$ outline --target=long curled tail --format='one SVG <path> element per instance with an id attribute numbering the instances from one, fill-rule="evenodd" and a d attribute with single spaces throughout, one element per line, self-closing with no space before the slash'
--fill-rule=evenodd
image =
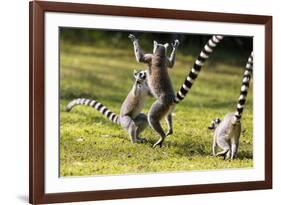
<path id="1" fill-rule="evenodd" d="M 234 118 L 234 123 L 240 120 L 242 116 L 243 111 L 245 104 L 248 91 L 249 87 L 249 84 L 251 79 L 253 66 L 253 52 L 252 52 L 248 59 L 244 73 L 241 87 L 240 94 L 238 101 L 236 110 Z"/>
<path id="2" fill-rule="evenodd" d="M 191 88 L 193 83 L 198 76 L 202 66 L 203 66 L 206 60 L 207 59 L 208 59 L 210 55 L 213 51 L 217 45 L 223 38 L 223 36 L 219 35 L 214 35 L 209 40 L 200 53 L 197 59 L 194 63 L 192 68 L 180 89 L 177 93 L 174 100 L 174 103 L 178 103 L 183 100 L 188 92 Z"/>
<path id="3" fill-rule="evenodd" d="M 68 104 L 65 109 L 68 112 L 72 110 L 72 108 L 78 105 L 84 105 L 89 106 L 94 108 L 110 120 L 114 123 L 119 124 L 120 124 L 119 120 L 119 116 L 115 113 L 109 110 L 107 107 L 100 103 L 94 100 L 82 98 L 77 98 L 79 99 L 75 99 L 68 103 Z"/>

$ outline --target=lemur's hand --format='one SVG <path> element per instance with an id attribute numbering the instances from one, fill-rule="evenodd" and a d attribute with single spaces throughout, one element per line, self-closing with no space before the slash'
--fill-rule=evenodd
<path id="1" fill-rule="evenodd" d="M 173 44 L 172 42 L 172 47 L 175 48 L 177 48 L 178 47 L 180 43 L 179 40 L 176 39 L 174 42 Z"/>
<path id="2" fill-rule="evenodd" d="M 133 42 L 138 39 L 132 34 L 129 34 L 128 38 L 130 38 Z"/>

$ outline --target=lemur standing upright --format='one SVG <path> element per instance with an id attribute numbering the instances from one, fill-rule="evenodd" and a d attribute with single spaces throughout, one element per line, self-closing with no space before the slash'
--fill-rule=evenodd
<path id="1" fill-rule="evenodd" d="M 251 54 L 246 65 L 246 69 L 243 76 L 242 84 L 236 110 L 236 112 L 229 113 L 225 116 L 223 120 L 221 120 L 218 118 L 214 119 L 211 124 L 208 128 L 210 129 L 214 129 L 213 144 L 213 156 L 222 156 L 227 159 L 230 158 L 231 160 L 235 158 L 238 152 L 239 140 L 241 132 L 241 122 L 240 122 L 245 104 L 252 72 L 253 64 L 253 54 Z M 217 147 L 219 147 L 223 150 L 221 152 L 217 153 Z"/>
<path id="2" fill-rule="evenodd" d="M 138 40 L 134 35 L 130 34 L 129 37 L 133 43 L 135 56 L 137 61 L 148 64 L 149 67 L 148 72 L 148 85 L 153 96 L 157 99 L 152 105 L 148 113 L 148 121 L 151 127 L 160 135 L 160 138 L 154 145 L 155 148 L 158 144 L 161 147 L 164 140 L 166 136 L 173 133 L 172 118 L 171 112 L 172 112 L 176 104 L 183 100 L 185 96 L 192 86 L 193 82 L 197 77 L 205 61 L 213 51 L 216 46 L 223 38 L 223 36 L 216 35 L 212 37 L 204 47 L 194 64 L 188 76 L 185 80 L 182 86 L 175 96 L 175 93 L 168 72 L 168 68 L 172 68 L 175 62 L 176 52 L 179 42 L 177 39 L 172 45 L 173 49 L 169 58 L 166 56 L 167 50 L 169 44 L 158 44 L 155 40 L 154 43 L 153 54 L 145 54 L 140 47 Z M 166 135 L 159 121 L 164 117 L 168 125 L 168 131 Z"/>
<path id="3" fill-rule="evenodd" d="M 147 76 L 146 71 L 134 71 L 134 75 L 135 81 L 133 86 L 123 103 L 120 110 L 120 115 L 115 114 L 106 107 L 97 101 L 83 98 L 75 99 L 70 102 L 66 107 L 66 111 L 70 112 L 72 108 L 78 105 L 84 105 L 92 107 L 104 115 L 110 120 L 114 123 L 121 125 L 125 130 L 127 130 L 131 138 L 132 143 L 139 141 L 143 142 L 145 140 L 139 137 L 140 133 L 148 126 L 147 117 L 144 113 L 141 113 L 142 109 L 143 109 L 146 98 L 149 93 L 149 89 L 147 83 Z"/>
<path id="4" fill-rule="evenodd" d="M 174 107 L 174 103 L 175 93 L 168 72 L 168 67 L 171 68 L 173 67 L 175 62 L 176 50 L 179 44 L 177 39 L 173 45 L 173 50 L 169 59 L 166 55 L 169 44 L 159 44 L 154 40 L 154 45 L 153 54 L 144 54 L 141 49 L 139 45 L 138 40 L 131 33 L 129 36 L 133 42 L 135 52 L 136 60 L 139 62 L 146 63 L 149 65 L 148 74 L 148 85 L 150 89 L 151 94 L 157 99 L 152 105 L 148 113 L 148 121 L 151 127 L 160 135 L 160 139 L 154 144 L 154 148 L 157 144 L 161 146 L 163 141 L 165 137 L 173 132 L 171 111 L 172 111 Z M 160 121 L 164 116 L 168 126 L 168 131 L 166 134 L 161 126 Z"/>

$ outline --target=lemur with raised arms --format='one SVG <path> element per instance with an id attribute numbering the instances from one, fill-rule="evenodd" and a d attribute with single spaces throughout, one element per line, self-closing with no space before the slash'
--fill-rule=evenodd
<path id="1" fill-rule="evenodd" d="M 223 38 L 223 36 L 217 35 L 213 36 L 207 43 L 204 47 L 194 64 L 190 72 L 179 91 L 175 94 L 170 77 L 169 78 L 168 68 L 173 68 L 175 63 L 176 51 L 179 44 L 179 40 L 175 40 L 174 44 L 172 44 L 173 49 L 169 58 L 167 54 L 168 43 L 164 44 L 160 44 L 155 41 L 154 42 L 153 54 L 145 54 L 142 50 L 139 44 L 138 40 L 134 35 L 130 34 L 129 37 L 133 43 L 135 56 L 137 61 L 139 62 L 148 64 L 149 68 L 147 74 L 148 72 L 148 84 L 151 94 L 157 99 L 152 105 L 148 113 L 148 121 L 150 126 L 160 135 L 160 139 L 155 143 L 153 147 L 155 147 L 158 145 L 161 147 L 164 140 L 166 136 L 173 133 L 172 118 L 172 112 L 176 104 L 183 100 L 185 96 L 191 88 L 194 81 L 197 77 L 205 61 L 213 51 L 213 50 L 217 45 Z M 165 133 L 159 121 L 164 117 L 168 125 L 168 131 L 169 132 Z"/>
<path id="2" fill-rule="evenodd" d="M 127 96 L 123 102 L 120 110 L 120 114 L 118 115 L 111 111 L 105 106 L 99 102 L 89 99 L 81 98 L 72 100 L 66 107 L 66 111 L 70 112 L 74 106 L 80 105 L 84 105 L 89 106 L 94 108 L 114 123 L 121 125 L 121 127 L 128 131 L 131 138 L 131 142 L 135 143 L 138 141 L 142 142 L 145 140 L 139 137 L 140 133 L 146 128 L 148 124 L 147 117 L 144 113 L 141 113 L 142 109 L 143 109 L 146 98 L 149 93 L 149 89 L 147 83 L 147 76 L 146 71 L 134 71 L 134 75 L 135 81 L 132 88 Z"/>
<path id="3" fill-rule="evenodd" d="M 229 113 L 225 115 L 225 116 L 221 121 L 218 117 L 212 121 L 208 128 L 214 130 L 213 143 L 213 156 L 223 156 L 225 160 L 230 158 L 232 160 L 237 156 L 239 144 L 239 140 L 241 132 L 241 119 L 244 107 L 245 107 L 246 99 L 249 87 L 253 66 L 253 55 L 252 52 L 248 60 L 244 73 L 241 87 L 240 94 L 237 105 L 236 112 Z M 222 151 L 217 153 L 217 147 L 221 147 Z"/>

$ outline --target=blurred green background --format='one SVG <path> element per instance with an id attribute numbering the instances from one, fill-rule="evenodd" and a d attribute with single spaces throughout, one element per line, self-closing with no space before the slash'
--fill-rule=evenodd
<path id="1" fill-rule="evenodd" d="M 101 102 L 113 111 L 119 113 L 120 106 L 133 85 L 133 69 L 146 69 L 147 65 L 136 63 L 132 44 L 127 35 L 131 33 L 138 37 L 143 50 L 152 53 L 153 40 L 163 43 L 171 43 L 176 39 L 180 39 L 180 45 L 178 49 L 175 67 L 169 71 L 176 92 L 179 89 L 192 66 L 195 59 L 207 41 L 211 36 L 207 35 L 133 32 L 111 31 L 71 28 L 60 28 L 60 176 L 69 176 L 158 172 L 194 170 L 237 168 L 253 167 L 252 144 L 253 123 L 252 102 L 252 85 L 251 83 L 242 122 L 242 129 L 241 142 L 238 159 L 231 161 L 225 161 L 211 156 L 212 137 L 213 133 L 206 128 L 214 117 L 222 117 L 228 112 L 235 111 L 245 65 L 252 48 L 252 37 L 225 37 L 208 60 L 185 100 L 176 106 L 174 117 L 174 134 L 166 138 L 163 148 L 154 149 L 150 146 L 158 139 L 158 135 L 150 128 L 146 129 L 142 136 L 149 141 L 143 144 L 131 144 L 128 134 L 117 125 L 113 124 L 98 112 L 92 108 L 84 106 L 77 106 L 69 114 L 64 111 L 65 105 L 71 100 L 82 97 L 94 99 Z M 154 99 L 149 97 L 143 112 L 147 112 Z M 163 123 L 164 128 L 167 124 Z"/>

